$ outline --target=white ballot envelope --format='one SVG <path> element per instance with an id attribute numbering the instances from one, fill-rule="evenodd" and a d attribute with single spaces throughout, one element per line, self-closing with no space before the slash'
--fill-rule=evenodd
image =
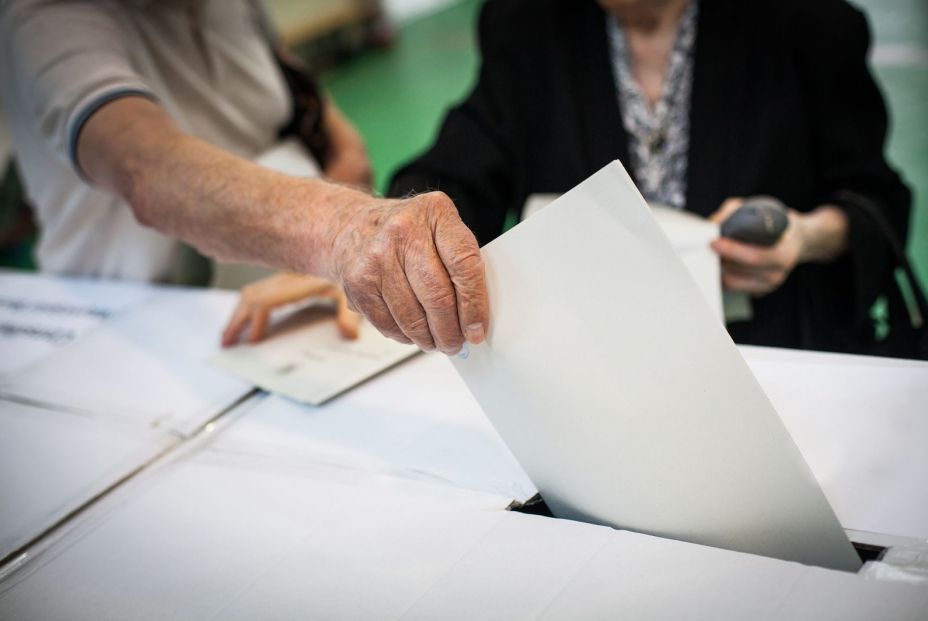
<path id="1" fill-rule="evenodd" d="M 556 516 L 835 569 L 856 570 L 861 563 L 799 450 L 722 325 L 689 274 L 620 163 L 615 162 L 483 248 L 491 305 L 491 320 L 486 343 L 470 349 L 469 357 L 453 361 L 458 371 Z"/>
<path id="2" fill-rule="evenodd" d="M 663 205 L 651 204 L 651 212 L 659 226 L 670 242 L 673 248 L 715 312 L 720 321 L 724 321 L 726 316 L 723 307 L 723 296 L 721 284 L 721 269 L 719 257 L 710 247 L 710 242 L 719 237 L 719 227 L 714 222 L 695 214 Z M 555 194 L 534 194 L 529 196 L 522 210 L 521 219 L 524 220 L 556 200 L 561 195 Z"/>
<path id="3" fill-rule="evenodd" d="M 310 405 L 319 405 L 419 352 L 415 346 L 402 344 L 383 336 L 368 321 L 362 321 L 357 340 L 346 340 L 339 335 L 334 320 L 316 305 L 293 314 L 275 327 L 270 337 L 255 345 L 241 345 L 218 353 L 211 360 L 215 365 L 244 379 L 267 391 L 282 395 Z"/>
<path id="4" fill-rule="evenodd" d="M 674 250 L 697 285 L 719 321 L 724 322 L 725 318 L 722 301 L 721 268 L 719 256 L 711 249 L 710 242 L 719 237 L 719 227 L 715 223 L 695 214 L 665 206 L 651 205 L 651 212 L 659 226 L 670 242 Z"/>

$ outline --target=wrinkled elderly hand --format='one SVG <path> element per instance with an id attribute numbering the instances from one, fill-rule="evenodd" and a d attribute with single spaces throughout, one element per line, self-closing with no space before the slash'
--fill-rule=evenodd
<path id="1" fill-rule="evenodd" d="M 711 245 L 721 258 L 722 284 L 726 290 L 746 293 L 756 296 L 763 296 L 775 290 L 782 284 L 797 265 L 807 262 L 830 262 L 843 253 L 847 245 L 848 225 L 846 216 L 838 207 L 823 205 L 808 213 L 800 213 L 791 209 L 786 210 L 789 222 L 781 238 L 774 246 L 764 247 L 745 243 L 723 237 L 713 241 Z M 743 198 L 728 198 L 709 219 L 720 224 L 744 203 Z"/>
<path id="2" fill-rule="evenodd" d="M 344 338 L 353 340 L 358 337 L 360 316 L 348 309 L 345 295 L 335 283 L 318 277 L 286 273 L 280 273 L 247 285 L 242 289 L 239 303 L 222 335 L 222 346 L 227 347 L 237 342 L 244 331 L 248 329 L 247 340 L 252 343 L 259 341 L 266 333 L 271 311 L 281 306 L 314 297 L 333 299 L 336 303 L 336 322 L 339 332 Z"/>
<path id="3" fill-rule="evenodd" d="M 362 313 L 384 334 L 401 342 L 414 343 L 425 351 L 437 350 L 449 354 L 458 352 L 465 341 L 475 344 L 484 341 L 489 319 L 488 303 L 483 265 L 477 241 L 472 233 L 462 222 L 451 200 L 439 191 L 394 201 L 374 200 L 350 212 L 338 226 L 338 232 L 332 240 L 325 271 L 339 281 L 345 290 L 350 307 Z"/>

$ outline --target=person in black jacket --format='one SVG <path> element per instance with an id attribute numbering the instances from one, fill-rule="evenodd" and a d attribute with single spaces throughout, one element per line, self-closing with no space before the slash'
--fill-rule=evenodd
<path id="1" fill-rule="evenodd" d="M 489 0 L 481 12 L 479 30 L 482 66 L 473 92 L 447 114 L 434 146 L 395 174 L 389 190 L 395 196 L 439 188 L 453 198 L 462 218 L 483 245 L 502 233 L 507 214 L 518 214 L 529 194 L 565 192 L 615 158 L 624 164 L 649 202 L 658 202 L 720 220 L 740 204 L 740 197 L 770 194 L 790 207 L 790 224 L 781 242 L 769 250 L 721 238 L 712 245 L 722 258 L 724 288 L 754 295 L 752 319 L 728 323 L 729 333 L 739 343 L 864 353 L 879 350 L 869 309 L 880 295 L 889 295 L 890 320 L 903 326 L 907 316 L 892 280 L 895 263 L 886 237 L 870 218 L 874 205 L 901 241 L 906 239 L 911 194 L 883 157 L 887 120 L 884 103 L 865 62 L 870 39 L 866 17 L 842 0 L 548 0 Z"/>

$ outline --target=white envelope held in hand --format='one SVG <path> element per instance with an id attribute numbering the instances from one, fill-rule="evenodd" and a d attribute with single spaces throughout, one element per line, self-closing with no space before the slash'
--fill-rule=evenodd
<path id="1" fill-rule="evenodd" d="M 783 424 L 722 325 L 676 255 L 621 164 L 614 162 L 483 249 L 492 312 L 488 340 L 454 365 L 556 516 L 832 568 L 856 570 L 861 564 L 819 486 Z"/>
<path id="2" fill-rule="evenodd" d="M 719 256 L 710 248 L 710 242 L 719 237 L 719 227 L 715 223 L 693 213 L 661 205 L 653 204 L 649 206 L 657 224 L 670 241 L 671 245 L 706 298 L 719 320 L 724 322 L 725 316 L 721 283 L 721 273 Z M 522 210 L 521 219 L 525 220 L 559 198 L 558 194 L 534 194 L 529 196 Z"/>

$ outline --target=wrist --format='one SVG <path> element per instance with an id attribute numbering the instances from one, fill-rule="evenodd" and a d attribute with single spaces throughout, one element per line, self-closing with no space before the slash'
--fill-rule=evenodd
<path id="1" fill-rule="evenodd" d="M 362 223 L 370 218 L 368 212 L 374 200 L 369 194 L 351 188 L 317 179 L 300 180 L 296 204 L 300 218 L 307 222 L 307 235 L 296 249 L 297 257 L 295 265 L 300 272 L 316 275 L 339 282 L 345 258 L 339 248 L 345 246 L 344 241 L 345 236 L 359 233 L 363 228 Z M 309 205 L 315 206 L 310 210 Z"/>
<path id="2" fill-rule="evenodd" d="M 847 217 L 840 208 L 830 205 L 823 205 L 806 214 L 796 214 L 795 222 L 801 240 L 799 262 L 829 263 L 837 259 L 846 251 L 849 227 Z"/>

